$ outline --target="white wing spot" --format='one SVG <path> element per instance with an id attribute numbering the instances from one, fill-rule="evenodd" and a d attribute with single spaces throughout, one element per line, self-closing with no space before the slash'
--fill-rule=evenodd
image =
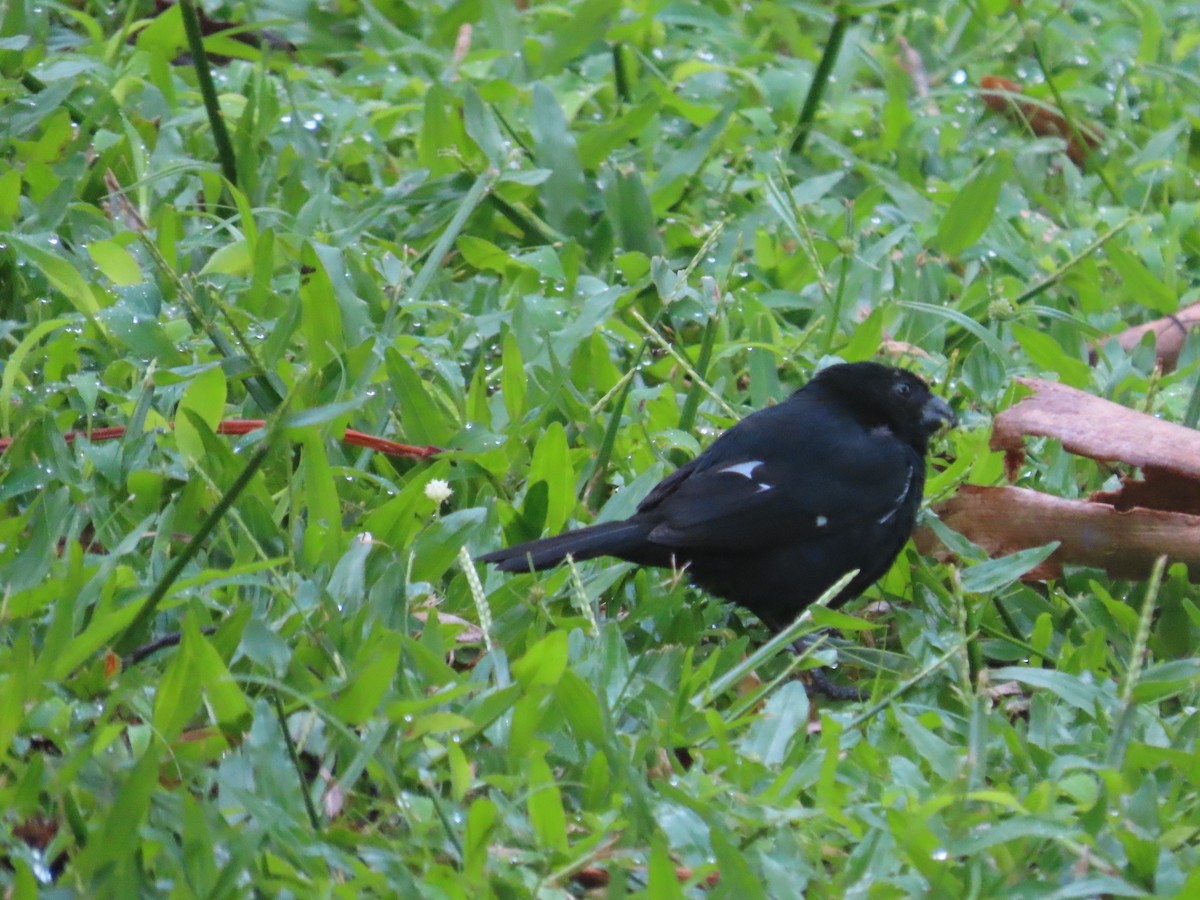
<path id="1" fill-rule="evenodd" d="M 751 461 L 734 464 L 718 470 L 718 473 L 731 473 L 741 475 L 753 481 L 753 472 L 760 466 L 764 464 L 760 461 L 752 460 Z"/>
<path id="2" fill-rule="evenodd" d="M 763 492 L 771 490 L 774 486 L 770 484 L 763 483 L 759 483 L 758 486 L 757 492 Z"/>
<path id="3" fill-rule="evenodd" d="M 896 499 L 892 508 L 882 517 L 878 520 L 880 524 L 885 524 L 895 516 L 901 506 L 907 498 L 912 487 L 914 472 L 912 466 L 908 466 L 907 475 L 905 485 Z"/>
<path id="4" fill-rule="evenodd" d="M 817 515 L 815 519 L 816 527 L 821 528 L 825 527 L 828 523 L 827 517 L 823 515 Z"/>

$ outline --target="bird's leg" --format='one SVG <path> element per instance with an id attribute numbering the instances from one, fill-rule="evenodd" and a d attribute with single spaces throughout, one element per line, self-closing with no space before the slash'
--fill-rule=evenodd
<path id="1" fill-rule="evenodd" d="M 808 680 L 805 686 L 810 698 L 814 696 L 822 696 L 835 701 L 865 702 L 867 695 L 857 687 L 837 685 L 829 676 L 823 667 L 819 667 L 807 670 Z M 811 635 L 793 641 L 792 648 L 797 655 L 801 655 L 808 651 L 813 642 Z"/>
<path id="2" fill-rule="evenodd" d="M 862 690 L 856 687 L 836 684 L 825 672 L 823 668 L 808 669 L 809 680 L 805 687 L 811 698 L 813 695 L 822 696 L 832 700 L 839 701 L 864 702 L 868 697 Z"/>

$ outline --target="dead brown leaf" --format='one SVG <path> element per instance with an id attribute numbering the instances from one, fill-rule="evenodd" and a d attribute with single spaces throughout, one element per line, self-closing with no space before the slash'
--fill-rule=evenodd
<path id="1" fill-rule="evenodd" d="M 1177 364 L 1184 342 L 1191 330 L 1200 328 L 1200 301 L 1188 306 L 1174 314 L 1166 316 L 1144 324 L 1128 328 L 1116 336 L 1120 346 L 1127 351 L 1132 350 L 1149 333 L 1154 335 L 1157 358 L 1164 372 L 1172 371 Z M 1096 356 L 1093 351 L 1093 363 Z"/>
<path id="2" fill-rule="evenodd" d="M 1072 129 L 1071 124 L 1059 110 L 1048 104 L 1022 99 L 1022 86 L 1010 80 L 999 76 L 989 75 L 981 78 L 981 97 L 988 108 L 1016 122 L 1025 124 L 1033 134 L 1042 137 L 1061 137 L 1066 143 L 1066 154 L 1079 169 L 1084 167 L 1089 150 L 1097 148 L 1102 143 L 1102 133 L 1094 126 L 1076 122 L 1076 129 Z"/>
<path id="3" fill-rule="evenodd" d="M 1019 382 L 1035 392 L 995 418 L 990 444 L 993 449 L 1005 451 L 1008 479 L 1014 480 L 1024 458 L 1024 437 L 1043 436 L 1060 440 L 1067 451 L 1099 461 L 1124 463 L 1142 469 L 1148 476 L 1153 472 L 1193 482 L 1200 480 L 1200 431 L 1165 421 L 1062 384 L 1034 378 L 1019 378 Z"/>
<path id="4" fill-rule="evenodd" d="M 1024 459 L 1024 438 L 1037 435 L 1059 440 L 1067 451 L 1099 461 L 1128 465 L 1142 470 L 1142 479 L 1124 476 L 1119 491 L 1097 492 L 1087 499 L 1066 499 L 1019 487 L 962 486 L 956 495 L 934 507 L 944 522 L 995 557 L 1057 541 L 1061 544 L 1054 554 L 1023 577 L 1029 581 L 1058 577 L 1064 564 L 1103 568 L 1116 578 L 1145 578 L 1160 554 L 1189 566 L 1194 580 L 1200 581 L 1200 433 L 1061 384 L 1027 377 L 1018 381 L 1035 392 L 995 418 L 990 445 L 1004 452 L 1008 478 L 1015 481 Z M 951 554 L 924 528 L 914 536 L 920 550 L 947 559 Z"/>
<path id="5" fill-rule="evenodd" d="M 1040 581 L 1060 577 L 1063 563 L 1102 568 L 1115 578 L 1146 578 L 1159 554 L 1188 564 L 1194 578 L 1200 578 L 1200 517 L 1183 513 L 1140 508 L 1123 511 L 1105 503 L 1061 498 L 1025 488 L 963 485 L 955 496 L 937 505 L 936 510 L 944 522 L 995 557 L 1059 540 L 1060 545 L 1053 555 L 1024 576 L 1023 580 Z M 920 550 L 943 560 L 951 558 L 949 551 L 938 542 L 929 529 L 920 529 L 914 537 Z"/>

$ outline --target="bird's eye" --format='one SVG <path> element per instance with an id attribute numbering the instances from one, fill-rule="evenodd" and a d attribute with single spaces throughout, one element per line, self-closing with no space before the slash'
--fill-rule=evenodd
<path id="1" fill-rule="evenodd" d="M 898 382 L 894 389 L 897 395 L 903 397 L 907 397 L 911 392 L 911 386 L 905 382 Z"/>

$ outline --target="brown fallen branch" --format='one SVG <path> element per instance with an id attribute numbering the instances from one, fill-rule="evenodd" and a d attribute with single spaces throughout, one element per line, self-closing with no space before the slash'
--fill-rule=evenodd
<path id="1" fill-rule="evenodd" d="M 1065 499 L 1021 487 L 963 485 L 955 495 L 935 507 L 943 522 L 996 557 L 1059 540 L 1060 545 L 1051 556 L 1022 577 L 1027 581 L 1042 581 L 1059 577 L 1064 564 L 1103 568 L 1113 577 L 1139 579 L 1147 577 L 1157 557 L 1165 553 L 1173 561 L 1188 563 L 1193 580 L 1200 580 L 1200 516 L 1145 508 L 1122 510 L 1101 501 Z M 921 528 L 914 537 L 919 550 L 945 562 L 952 554 L 935 538 L 931 529 Z"/>
<path id="2" fill-rule="evenodd" d="M 1004 451 L 1006 473 L 1013 482 L 1024 460 L 1024 439 L 1028 436 L 1042 436 L 1059 440 L 1069 452 L 1099 461 L 1124 463 L 1141 469 L 1148 479 L 1167 481 L 1181 489 L 1200 480 L 1200 431 L 1165 421 L 1062 384 L 1034 378 L 1019 378 L 1019 383 L 1032 389 L 1033 393 L 996 417 L 990 442 L 991 449 Z"/>
<path id="3" fill-rule="evenodd" d="M 944 522 L 995 557 L 1058 540 L 1061 544 L 1049 559 L 1023 577 L 1028 581 L 1056 577 L 1064 564 L 1103 568 L 1115 577 L 1146 578 L 1158 556 L 1166 554 L 1171 561 L 1188 563 L 1193 580 L 1200 580 L 1200 433 L 1055 382 L 1027 378 L 1018 380 L 1035 392 L 995 418 L 990 446 L 1005 453 L 1006 474 L 1015 481 L 1023 462 L 1025 437 L 1041 436 L 1059 440 L 1067 451 L 1102 462 L 1122 464 L 1140 469 L 1143 477 L 1123 476 L 1120 490 L 1096 493 L 1083 501 L 1061 498 L 1018 487 L 962 486 L 955 496 L 934 506 Z M 915 535 L 918 548 L 944 559 L 950 555 L 927 528 Z"/>
<path id="4" fill-rule="evenodd" d="M 1023 99 L 1021 85 L 999 76 L 989 75 L 982 78 L 980 95 L 988 108 L 1015 122 L 1025 124 L 1033 134 L 1042 137 L 1058 137 L 1066 141 L 1066 154 L 1076 166 L 1083 169 L 1089 152 L 1099 147 L 1103 139 L 1103 133 L 1094 126 L 1077 123 L 1074 129 L 1061 112 L 1053 106 L 1043 102 Z"/>
<path id="5" fill-rule="evenodd" d="M 429 458 L 445 451 L 441 448 L 430 445 L 410 445 L 371 435 L 352 429 L 346 429 L 341 439 L 348 445 L 367 448 L 392 456 L 419 459 Z M 93 442 L 122 438 L 126 432 L 125 426 L 112 426 L 85 431 L 66 432 L 63 436 L 66 443 L 72 443 L 78 438 L 86 438 Z M 265 426 L 265 420 L 225 420 L 218 423 L 216 433 L 226 435 L 245 435 Z M 12 438 L 0 438 L 0 453 L 6 451 L 12 442 Z"/>
<path id="6" fill-rule="evenodd" d="M 1191 331 L 1200 327 L 1200 301 L 1186 307 L 1178 312 L 1141 325 L 1129 327 L 1116 337 L 1123 350 L 1129 351 L 1139 344 L 1146 334 L 1154 334 L 1156 355 L 1163 372 L 1171 372 L 1176 366 L 1185 341 Z M 1093 349 L 1090 360 L 1095 364 L 1097 353 Z"/>

